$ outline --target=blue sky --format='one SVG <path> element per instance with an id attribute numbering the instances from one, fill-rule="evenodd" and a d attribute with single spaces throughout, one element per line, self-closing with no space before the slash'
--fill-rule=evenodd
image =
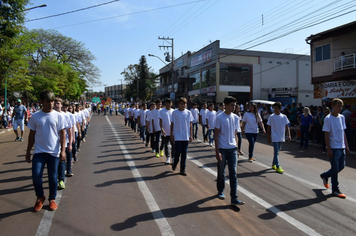
<path id="1" fill-rule="evenodd" d="M 356 1 L 344 0 L 257 0 L 251 1 L 229 0 L 122 0 L 113 3 L 66 15 L 45 19 L 27 22 L 25 26 L 30 29 L 39 28 L 57 30 L 64 35 L 84 43 L 86 48 L 94 54 L 97 59 L 95 63 L 101 71 L 101 83 L 108 85 L 120 84 L 123 77 L 120 73 L 130 64 L 139 63 L 140 56 L 145 54 L 149 66 L 157 73 L 164 65 L 159 59 L 146 56 L 151 53 L 163 59 L 165 50 L 160 50 L 158 45 L 167 45 L 157 37 L 169 37 L 174 38 L 174 53 L 176 58 L 188 51 L 194 52 L 216 40 L 220 40 L 221 47 L 228 48 L 244 49 L 302 54 L 309 54 L 309 45 L 305 43 L 305 38 L 313 34 L 351 22 L 356 19 L 356 12 L 347 13 L 356 9 Z M 58 1 L 32 0 L 32 6 L 47 4 L 47 7 L 30 10 L 27 15 L 28 20 L 75 10 L 111 1 L 113 0 L 64 0 Z M 346 14 L 331 20 L 290 34 L 284 37 L 282 35 L 335 16 Z M 103 91 L 103 87 L 97 86 L 93 91 Z"/>

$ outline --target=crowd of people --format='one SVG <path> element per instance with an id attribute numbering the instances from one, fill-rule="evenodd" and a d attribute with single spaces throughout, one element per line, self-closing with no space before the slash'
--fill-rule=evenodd
<path id="1" fill-rule="evenodd" d="M 49 210 L 57 210 L 56 198 L 57 189 L 65 189 L 65 177 L 73 177 L 72 167 L 73 163 L 78 161 L 78 154 L 80 150 L 81 142 L 85 142 L 92 112 L 108 114 L 123 114 L 125 125 L 132 129 L 157 158 L 165 156 L 165 164 L 170 165 L 174 172 L 180 162 L 180 175 L 187 176 L 187 160 L 189 142 L 198 139 L 198 128 L 202 129 L 202 141 L 215 148 L 215 154 L 217 162 L 217 197 L 225 200 L 225 169 L 228 164 L 229 173 L 231 205 L 244 205 L 237 195 L 237 160 L 239 155 L 244 155 L 241 149 L 241 142 L 242 136 L 246 136 L 249 144 L 248 151 L 248 159 L 252 164 L 256 159 L 253 154 L 256 141 L 260 133 L 267 134 L 268 143 L 272 143 L 274 150 L 271 166 L 277 173 L 284 173 L 279 161 L 279 153 L 283 142 L 291 140 L 291 127 L 300 126 L 301 139 L 300 146 L 308 149 L 308 134 L 314 130 L 322 135 L 321 142 L 325 144 L 327 154 L 330 159 L 331 168 L 320 175 L 326 188 L 330 187 L 328 181 L 331 177 L 332 193 L 341 198 L 347 198 L 339 189 L 338 174 L 345 166 L 345 158 L 349 151 L 349 147 L 346 136 L 347 126 L 347 114 L 342 115 L 343 101 L 337 98 L 332 101 L 331 108 L 316 108 L 316 114 L 312 115 L 311 108 L 298 106 L 284 107 L 279 101 L 270 106 L 264 107 L 254 103 L 238 106 L 235 97 L 227 96 L 215 112 L 215 104 L 203 102 L 199 111 L 197 103 L 191 103 L 188 110 L 186 98 L 180 98 L 177 104 L 173 104 L 170 98 L 163 101 L 159 100 L 147 103 L 136 103 L 85 104 L 73 103 L 54 96 L 53 92 L 46 90 L 40 94 L 40 105 L 35 112 L 28 114 L 28 109 L 21 104 L 19 99 L 14 107 L 12 120 L 16 137 L 15 141 L 22 141 L 25 121 L 30 131 L 26 155 L 26 161 L 32 164 L 32 177 L 37 199 L 33 211 L 41 210 L 45 199 L 42 180 L 44 167 L 47 165 L 49 184 Z M 356 122 L 355 112 L 348 115 L 348 122 Z M 320 127 L 311 128 L 316 124 L 315 115 L 320 119 Z M 21 127 L 21 137 L 17 132 L 17 127 Z M 33 158 L 30 153 L 34 145 Z M 268 109 L 269 116 L 265 116 Z M 323 112 L 329 110 L 328 114 Z"/>
<path id="2" fill-rule="evenodd" d="M 340 114 L 344 103 L 339 99 L 334 99 L 331 112 L 328 107 L 323 110 L 329 110 L 328 114 L 321 113 L 319 108 L 316 115 L 320 120 L 320 127 L 312 129 L 316 122 L 311 114 L 311 108 L 292 105 L 290 109 L 277 102 L 270 106 L 264 107 L 254 103 L 244 105 L 236 105 L 236 99 L 232 97 L 226 97 L 223 103 L 217 105 L 218 111 L 214 110 L 214 104 L 203 102 L 199 111 L 196 103 L 190 103 L 191 108 L 187 110 L 187 102 L 186 98 L 180 98 L 176 107 L 169 98 L 163 102 L 159 100 L 147 103 L 118 104 L 118 112 L 123 114 L 125 125 L 131 128 L 133 132 L 137 132 L 144 145 L 150 148 L 152 153 L 157 157 L 166 157 L 165 164 L 172 164 L 172 170 L 175 171 L 180 161 L 180 174 L 186 176 L 186 161 L 189 143 L 198 138 L 197 133 L 200 126 L 202 130 L 202 141 L 215 148 L 218 170 L 217 190 L 219 199 L 225 199 L 224 191 L 225 169 L 227 163 L 229 169 L 231 204 L 240 205 L 245 204 L 237 198 L 237 184 L 236 169 L 238 155 L 244 155 L 241 149 L 241 138 L 245 135 L 249 143 L 248 152 L 248 160 L 253 163 L 256 159 L 253 154 L 255 144 L 260 132 L 267 134 L 268 142 L 273 144 L 274 151 L 271 168 L 279 173 L 284 173 L 279 160 L 279 153 L 283 142 L 291 140 L 291 127 L 299 127 L 301 135 L 300 147 L 308 148 L 308 135 L 313 129 L 321 133 L 325 150 L 330 158 L 339 162 L 330 161 L 332 169 L 320 175 L 326 188 L 329 188 L 328 178 L 332 178 L 332 188 L 334 195 L 344 199 L 346 195 L 340 192 L 337 180 L 337 173 L 345 167 L 340 163 L 345 160 L 345 155 L 349 149 L 346 138 L 342 135 L 346 129 L 345 117 Z M 329 122 L 331 116 L 339 120 L 339 126 Z M 107 108 L 103 107 L 105 115 Z M 344 150 L 341 154 L 339 149 Z M 266 116 L 267 109 L 269 114 Z"/>

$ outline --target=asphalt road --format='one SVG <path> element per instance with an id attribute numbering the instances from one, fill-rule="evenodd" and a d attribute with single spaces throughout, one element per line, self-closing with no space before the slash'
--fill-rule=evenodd
<path id="1" fill-rule="evenodd" d="M 165 157 L 156 158 L 131 130 L 123 125 L 122 116 L 100 116 L 94 115 L 86 142 L 82 144 L 79 160 L 73 167 L 74 176 L 67 179 L 65 189 L 58 192 L 59 205 L 56 212 L 48 212 L 48 200 L 40 212 L 34 213 L 32 209 L 36 199 L 31 178 L 31 165 L 24 161 L 27 144 L 28 129 L 25 133 L 25 142 L 14 142 L 15 135 L 11 132 L 0 134 L 0 235 L 133 235 L 355 235 L 356 229 L 356 171 L 356 156 L 348 155 L 346 168 L 339 174 L 340 188 L 347 196 L 346 200 L 331 196 L 331 191 L 325 189 L 319 175 L 330 167 L 327 156 L 321 154 L 321 149 L 311 146 L 309 150 L 299 149 L 297 143 L 285 143 L 282 148 L 280 161 L 285 173 L 279 174 L 270 169 L 274 147 L 266 143 L 266 137 L 259 136 L 254 156 L 258 160 L 252 164 L 247 161 L 247 155 L 239 157 L 238 169 L 238 198 L 246 202 L 242 207 L 230 206 L 229 185 L 226 185 L 226 200 L 216 199 L 216 162 L 213 148 L 202 142 L 194 141 L 188 147 L 187 176 L 179 176 L 179 166 L 174 173 L 170 166 L 164 164 Z M 247 154 L 248 146 L 247 139 L 243 139 L 242 150 Z M 48 182 L 46 174 L 44 178 L 45 194 L 48 197 Z M 198 138 L 202 139 L 200 127 Z"/>

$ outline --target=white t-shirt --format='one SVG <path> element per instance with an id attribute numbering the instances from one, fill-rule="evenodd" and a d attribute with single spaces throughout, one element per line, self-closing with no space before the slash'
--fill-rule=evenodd
<path id="1" fill-rule="evenodd" d="M 159 116 L 159 113 L 161 109 L 160 110 L 154 109 L 151 113 L 151 123 L 153 119 L 154 129 L 155 133 L 156 132 L 160 131 Z"/>
<path id="2" fill-rule="evenodd" d="M 129 108 L 124 108 L 124 110 L 125 118 L 129 118 Z"/>
<path id="3" fill-rule="evenodd" d="M 134 111 L 137 109 L 133 108 L 129 108 L 129 116 L 132 117 L 133 117 L 134 113 Z"/>
<path id="4" fill-rule="evenodd" d="M 245 122 L 246 122 L 245 127 L 245 133 L 258 133 L 258 122 L 261 122 L 262 120 L 260 114 L 258 114 L 258 118 L 256 122 L 256 119 L 255 114 L 251 112 L 246 112 L 244 116 L 242 121 Z"/>
<path id="5" fill-rule="evenodd" d="M 72 126 L 74 126 L 74 132 L 78 132 L 77 125 L 76 126 L 77 122 L 75 115 L 73 113 L 67 112 L 67 113 L 70 117 Z"/>
<path id="6" fill-rule="evenodd" d="M 236 145 L 235 132 L 237 132 L 237 125 L 236 125 L 239 120 L 236 114 L 230 113 L 232 114 L 228 115 L 225 112 L 220 114 L 216 117 L 215 128 L 219 129 L 219 137 L 218 141 L 219 143 L 218 145 L 219 149 L 229 149 L 236 148 Z"/>
<path id="7" fill-rule="evenodd" d="M 212 110 L 214 111 L 208 111 L 206 117 L 206 118 L 208 121 L 209 126 L 209 130 L 211 130 L 215 129 L 215 125 L 216 117 L 217 116 L 216 111 Z"/>
<path id="8" fill-rule="evenodd" d="M 278 115 L 274 114 L 270 115 L 268 119 L 267 125 L 271 126 L 271 136 L 272 142 L 285 142 L 285 129 L 286 125 L 290 123 L 288 119 L 285 115 L 281 113 L 281 114 Z"/>
<path id="9" fill-rule="evenodd" d="M 237 133 L 241 133 L 241 117 L 235 114 L 236 115 L 235 120 L 235 124 L 237 132 Z"/>
<path id="10" fill-rule="evenodd" d="M 30 121 L 29 119 L 28 128 L 36 132 L 35 135 L 34 154 L 39 153 L 47 153 L 55 157 L 59 157 L 60 151 L 60 138 L 59 131 L 65 129 L 65 122 L 64 118 L 61 114 L 56 111 L 51 111 L 53 112 L 46 113 L 42 111 L 38 111 L 32 115 Z"/>
<path id="11" fill-rule="evenodd" d="M 145 123 L 146 117 L 146 115 L 148 110 L 147 109 L 145 110 L 141 109 L 139 110 L 140 122 L 142 126 L 146 126 L 146 121 Z"/>
<path id="12" fill-rule="evenodd" d="M 199 110 L 196 108 L 191 108 L 190 110 L 192 114 L 193 118 L 194 119 L 192 123 L 197 123 L 199 118 Z"/>
<path id="13" fill-rule="evenodd" d="M 202 109 L 201 108 L 200 113 L 202 120 L 202 124 L 205 125 L 206 125 L 206 115 L 208 111 L 208 109 L 204 109 L 206 110 Z"/>
<path id="14" fill-rule="evenodd" d="M 134 119 L 137 119 L 138 115 L 140 111 L 140 109 L 135 109 L 134 113 L 133 117 L 134 115 Z"/>
<path id="15" fill-rule="evenodd" d="M 68 132 L 67 128 L 68 129 L 72 128 L 71 120 L 69 114 L 68 114 L 64 112 L 60 112 L 60 114 L 64 117 L 65 121 L 66 137 L 66 148 L 68 143 L 69 143 L 69 136 Z"/>
<path id="16" fill-rule="evenodd" d="M 74 114 L 76 118 L 76 120 L 81 126 L 82 122 L 81 116 L 79 112 L 75 112 Z"/>
<path id="17" fill-rule="evenodd" d="M 343 149 L 345 148 L 344 131 L 346 128 L 345 117 L 339 113 L 338 118 L 330 114 L 325 117 L 324 122 L 323 129 L 321 129 L 325 132 L 329 132 L 330 146 L 333 149 Z"/>
<path id="18" fill-rule="evenodd" d="M 173 109 L 168 110 L 165 108 L 164 108 L 160 110 L 159 115 L 159 119 L 163 120 L 162 121 L 162 127 L 166 134 L 166 136 L 170 136 L 170 129 L 172 117 Z"/>
<path id="19" fill-rule="evenodd" d="M 145 128 L 147 129 L 149 133 L 153 133 L 152 120 L 151 116 L 152 112 L 153 111 L 149 110 L 146 112 L 146 121 L 150 122 L 149 123 L 149 126 Z"/>
<path id="20" fill-rule="evenodd" d="M 189 141 L 190 133 L 190 124 L 194 119 L 191 112 L 189 110 L 185 109 L 184 111 L 176 110 L 173 111 L 172 116 L 173 129 L 174 141 Z"/>
<path id="21" fill-rule="evenodd" d="M 79 111 L 80 118 L 83 120 L 85 126 L 87 123 L 86 122 L 86 118 L 84 113 L 82 109 L 81 111 Z"/>
<path id="22" fill-rule="evenodd" d="M 222 113 L 223 113 L 225 112 L 219 109 L 217 112 L 217 116 L 218 115 Z"/>

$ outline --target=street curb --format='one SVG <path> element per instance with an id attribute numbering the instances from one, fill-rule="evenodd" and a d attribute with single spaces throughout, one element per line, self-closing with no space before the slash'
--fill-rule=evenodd
<path id="1" fill-rule="evenodd" d="M 14 130 L 11 128 L 8 129 L 0 132 L 0 134 L 1 134 Z"/>

